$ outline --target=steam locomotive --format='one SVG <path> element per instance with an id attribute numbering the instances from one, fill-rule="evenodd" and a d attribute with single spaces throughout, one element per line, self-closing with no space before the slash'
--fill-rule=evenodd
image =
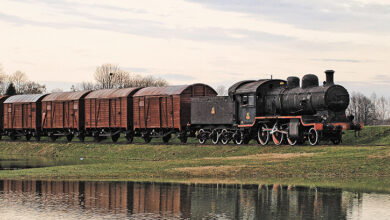
<path id="1" fill-rule="evenodd" d="M 142 137 L 147 144 L 154 138 L 161 138 L 166 144 L 174 134 L 185 144 L 188 137 L 195 137 L 202 145 L 209 139 L 214 144 L 226 144 L 232 141 L 237 144 L 246 144 L 254 138 L 260 145 L 267 145 L 271 140 L 277 145 L 287 143 L 291 145 L 302 144 L 307 141 L 313 146 L 324 140 L 339 144 L 342 140 L 343 130 L 360 130 L 363 125 L 353 123 L 353 117 L 347 117 L 345 111 L 349 104 L 349 94 L 344 87 L 334 84 L 334 71 L 327 70 L 325 83 L 319 87 L 318 77 L 311 74 L 303 76 L 301 87 L 299 77 L 289 77 L 287 81 L 274 79 L 250 80 L 238 82 L 229 88 L 228 96 L 217 96 L 217 92 L 208 85 L 198 83 L 190 85 L 158 87 L 107 89 L 91 91 L 65 92 L 46 94 L 31 94 L 0 97 L 0 127 L 1 135 L 8 135 L 12 141 L 24 136 L 29 141 L 33 136 L 38 142 L 42 136 L 48 136 L 52 142 L 64 136 L 68 142 L 76 136 L 82 141 L 87 137 L 91 137 L 98 142 L 110 138 L 116 143 L 121 135 L 125 136 L 128 143 L 132 142 L 134 137 Z"/>
<path id="2" fill-rule="evenodd" d="M 353 116 L 347 117 L 345 111 L 349 104 L 349 95 L 347 90 L 343 87 L 334 83 L 334 70 L 326 70 L 326 80 L 320 87 L 318 77 L 312 74 L 305 75 L 302 79 L 302 87 L 298 77 L 288 77 L 287 81 L 274 79 L 265 79 L 254 81 L 241 81 L 230 87 L 228 97 L 203 97 L 193 98 L 191 108 L 191 125 L 196 131 L 196 137 L 202 145 L 209 139 L 215 144 L 219 143 L 226 144 L 232 140 L 237 144 L 245 144 L 255 138 L 260 145 L 267 145 L 271 140 L 277 145 L 287 143 L 291 145 L 302 144 L 307 141 L 312 145 L 316 145 L 321 141 L 330 141 L 335 144 L 341 143 L 343 130 L 353 130 L 358 131 L 362 129 L 362 124 L 353 123 Z"/>

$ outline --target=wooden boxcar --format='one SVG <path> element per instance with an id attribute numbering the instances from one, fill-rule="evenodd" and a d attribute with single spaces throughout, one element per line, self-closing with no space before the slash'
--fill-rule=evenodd
<path id="1" fill-rule="evenodd" d="M 42 128 L 44 133 L 51 138 L 52 141 L 55 141 L 58 137 L 65 136 L 70 142 L 76 134 L 82 142 L 84 139 L 84 126 L 85 120 L 84 113 L 84 97 L 91 91 L 81 91 L 79 92 L 63 92 L 53 93 L 43 98 L 42 103 Z"/>
<path id="2" fill-rule="evenodd" d="M 209 86 L 204 84 L 194 84 L 192 85 L 157 87 L 150 87 L 144 88 L 135 93 L 133 100 L 133 109 L 134 127 L 135 133 L 143 137 L 147 144 L 154 137 L 162 137 L 164 142 L 168 142 L 172 133 L 177 134 L 183 143 L 187 141 L 187 126 L 190 122 L 191 118 L 191 98 L 201 96 L 216 96 L 217 94 L 215 90 Z"/>
<path id="3" fill-rule="evenodd" d="M 30 140 L 33 135 L 38 142 L 40 140 L 41 132 L 41 100 L 48 94 L 30 94 L 28 95 L 18 95 L 12 96 L 8 98 L 4 101 L 4 113 L 3 111 L 4 119 L 4 129 L 5 133 L 13 140 L 21 136 L 25 136 L 27 140 Z"/>
<path id="4" fill-rule="evenodd" d="M 133 94 L 141 88 L 125 88 L 123 89 L 109 89 L 93 91 L 85 97 L 85 121 L 86 135 L 94 137 L 95 141 L 100 141 L 107 137 L 111 137 L 114 142 L 116 142 L 120 136 L 121 133 L 124 133 L 129 143 L 132 142 L 133 138 L 132 107 L 132 100 Z"/>
<path id="5" fill-rule="evenodd" d="M 4 119 L 3 121 L 4 115 L 3 113 L 4 109 L 4 101 L 9 97 L 7 96 L 0 96 L 0 130 L 2 131 L 4 131 Z M 1 132 L 0 135 L 0 140 L 2 137 L 3 132 Z"/>

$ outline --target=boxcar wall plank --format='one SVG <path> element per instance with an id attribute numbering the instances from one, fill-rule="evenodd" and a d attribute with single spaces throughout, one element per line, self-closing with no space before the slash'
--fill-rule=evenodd
<path id="1" fill-rule="evenodd" d="M 140 88 L 127 88 L 123 89 L 114 89 L 100 90 L 94 91 L 85 97 L 86 108 L 90 107 L 90 110 L 85 110 L 87 116 L 89 115 L 92 120 L 86 120 L 86 128 L 113 128 L 118 129 L 127 130 L 133 127 L 132 120 L 128 120 L 127 118 L 129 115 L 133 116 L 133 112 L 129 113 L 133 108 L 132 104 L 133 105 L 131 97 Z M 127 102 L 131 102 L 131 108 L 126 108 L 129 106 Z M 91 101 L 91 105 L 89 104 Z"/>

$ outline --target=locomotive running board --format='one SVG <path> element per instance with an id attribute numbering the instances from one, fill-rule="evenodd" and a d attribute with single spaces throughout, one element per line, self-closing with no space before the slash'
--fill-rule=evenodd
<path id="1" fill-rule="evenodd" d="M 252 127 L 256 124 L 258 120 L 273 119 L 273 120 L 282 119 L 299 119 L 302 125 L 308 127 L 308 126 L 312 126 L 316 129 L 314 130 L 323 130 L 324 128 L 324 123 L 305 123 L 303 120 L 302 116 L 265 116 L 263 117 L 255 117 L 255 119 L 253 123 L 252 124 L 242 125 L 238 125 L 239 128 Z M 355 129 L 351 129 L 351 125 L 350 123 L 342 122 L 338 122 L 334 123 L 327 123 L 334 126 L 336 126 L 334 127 L 341 126 L 343 130 L 357 130 Z M 353 127 L 359 127 L 359 131 L 360 130 L 363 128 L 363 124 L 360 123 L 359 126 L 354 125 Z"/>

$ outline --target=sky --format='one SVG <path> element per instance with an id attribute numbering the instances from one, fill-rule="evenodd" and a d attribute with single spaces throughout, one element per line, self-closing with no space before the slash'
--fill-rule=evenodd
<path id="1" fill-rule="evenodd" d="M 135 74 L 148 75 L 165 78 L 171 85 L 201 82 L 216 86 L 223 85 L 228 87 L 235 82 L 248 79 L 278 78 L 285 79 L 289 76 L 302 76 L 309 73 L 318 74 L 321 83 L 325 79 L 324 70 L 335 69 L 335 82 L 345 86 L 351 91 L 359 91 L 368 95 L 375 91 L 378 95 L 389 96 L 390 72 L 390 1 L 386 0 L 215 0 L 146 0 L 140 1 L 122 0 L 0 0 L 0 62 L 7 74 L 20 70 L 26 73 L 30 79 L 46 84 L 49 91 L 56 88 L 69 90 L 71 85 L 83 81 L 93 81 L 93 74 L 97 66 L 106 63 L 116 64 Z"/>

